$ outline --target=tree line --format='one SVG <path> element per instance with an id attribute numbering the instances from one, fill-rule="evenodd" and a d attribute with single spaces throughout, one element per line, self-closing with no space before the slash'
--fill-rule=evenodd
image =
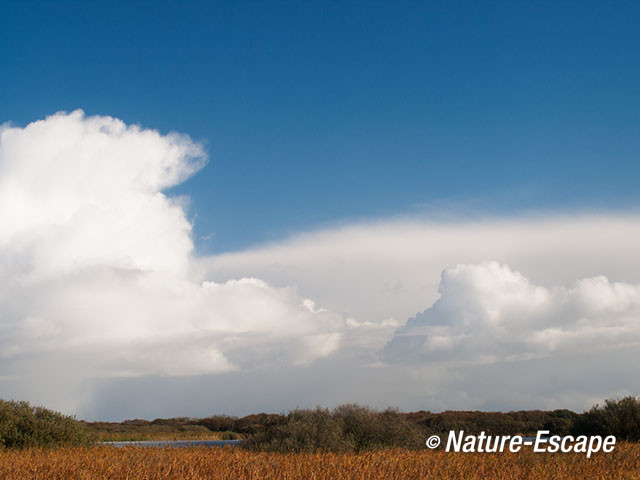
<path id="1" fill-rule="evenodd" d="M 334 451 L 360 451 L 393 447 L 416 449 L 424 448 L 424 440 L 431 435 L 447 435 L 450 430 L 463 431 L 467 434 L 514 435 L 532 435 L 541 430 L 547 430 L 554 435 L 614 435 L 618 441 L 640 441 L 640 397 L 629 396 L 619 399 L 611 399 L 582 413 L 576 413 L 565 409 L 549 411 L 534 410 L 506 412 L 448 411 L 437 413 L 426 411 L 404 413 L 394 409 L 378 410 L 358 405 L 343 405 L 336 408 L 295 409 L 285 414 L 254 414 L 242 417 L 216 415 L 204 418 L 191 418 L 187 417 L 150 420 L 128 420 L 121 423 L 97 422 L 81 422 L 71 417 L 23 402 L 0 400 L 0 447 L 6 448 L 71 444 L 87 444 L 95 441 L 97 432 L 118 428 L 126 428 L 129 432 L 155 425 L 167 426 L 170 432 L 193 426 L 203 427 L 212 432 L 222 432 L 228 438 L 243 438 L 243 448 L 254 450 L 291 452 Z"/>

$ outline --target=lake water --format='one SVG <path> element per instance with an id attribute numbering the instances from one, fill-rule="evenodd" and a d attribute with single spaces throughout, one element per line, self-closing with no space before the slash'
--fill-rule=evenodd
<path id="1" fill-rule="evenodd" d="M 138 447 L 196 447 L 200 446 L 215 447 L 220 447 L 229 446 L 234 447 L 241 443 L 241 440 L 187 440 L 183 441 L 123 441 L 101 442 L 102 445 L 118 447 L 127 447 L 131 446 Z"/>

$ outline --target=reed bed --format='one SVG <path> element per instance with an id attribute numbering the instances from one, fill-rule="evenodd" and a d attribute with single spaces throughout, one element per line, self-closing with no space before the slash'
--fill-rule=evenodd
<path id="1" fill-rule="evenodd" d="M 86 479 L 139 480 L 166 480 L 227 479 L 231 480 L 286 479 L 355 479 L 361 480 L 374 479 L 463 479 L 468 480 L 505 479 L 640 479 L 640 446 L 636 444 L 620 444 L 611 454 L 599 453 L 589 459 L 580 454 L 535 454 L 528 450 L 517 454 L 469 454 L 432 451 L 387 450 L 355 454 L 318 453 L 314 454 L 285 454 L 250 452 L 237 448 L 154 448 L 72 447 L 52 449 L 7 450 L 0 452 L 0 480 L 82 480 Z"/>

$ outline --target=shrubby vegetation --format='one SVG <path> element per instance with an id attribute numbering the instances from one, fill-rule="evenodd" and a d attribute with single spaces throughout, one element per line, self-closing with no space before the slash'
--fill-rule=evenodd
<path id="1" fill-rule="evenodd" d="M 450 430 L 463 431 L 467 434 L 478 434 L 483 431 L 491 435 L 502 435 L 529 434 L 541 429 L 552 413 L 535 410 L 534 411 L 500 412 L 458 411 L 446 411 L 441 413 L 419 412 L 407 414 L 412 420 L 423 427 L 427 432 L 439 434 L 447 434 Z"/>
<path id="2" fill-rule="evenodd" d="M 266 428 L 275 424 L 281 420 L 282 415 L 276 414 L 258 413 L 260 414 L 253 414 L 240 418 L 223 415 L 209 417 L 197 420 L 197 425 L 202 425 L 213 431 L 226 432 L 232 431 L 242 435 L 252 435 Z"/>
<path id="3" fill-rule="evenodd" d="M 178 440 L 213 440 L 238 438 L 234 432 L 214 432 L 203 426 L 196 424 L 194 419 L 180 418 L 173 419 L 159 419 L 152 421 L 138 419 L 125 421 L 121 423 L 111 422 L 84 422 L 88 429 L 93 432 L 99 441 L 119 441 Z"/>
<path id="4" fill-rule="evenodd" d="M 604 405 L 597 405 L 580 415 L 569 410 L 500 412 L 448 411 L 437 413 L 426 411 L 403 413 L 390 409 L 379 411 L 356 405 L 344 405 L 331 410 L 323 408 L 294 410 L 287 414 L 254 414 L 240 418 L 223 415 L 200 418 L 179 418 L 147 420 L 130 420 L 120 423 L 100 422 L 86 423 L 40 407 L 33 407 L 25 402 L 0 401 L 0 447 L 21 447 L 87 443 L 90 437 L 102 440 L 243 439 L 243 447 L 252 450 L 295 452 L 330 451 L 337 452 L 376 450 L 391 447 L 415 449 L 423 448 L 425 439 L 434 434 L 445 436 L 452 430 L 474 435 L 483 431 L 491 435 L 533 435 L 540 430 L 547 430 L 556 435 L 615 435 L 617 440 L 640 441 L 640 397 L 626 397 L 618 400 L 607 400 Z"/>
<path id="5" fill-rule="evenodd" d="M 496 412 L 468 411 L 447 411 L 440 413 L 434 413 L 422 411 L 405 414 L 414 422 L 424 427 L 425 431 L 440 434 L 447 434 L 450 430 L 463 431 L 468 434 L 476 435 L 483 431 L 490 435 L 514 435 L 518 434 L 533 435 L 540 430 L 547 430 L 556 435 L 566 435 L 570 433 L 578 414 L 568 410 L 543 411 L 539 410 L 530 410 L 528 411 Z"/>
<path id="6" fill-rule="evenodd" d="M 421 448 L 424 444 L 424 433 L 420 426 L 408 420 L 405 415 L 390 409 L 381 412 L 355 405 L 343 405 L 332 411 L 318 407 L 314 410 L 295 410 L 251 436 L 243 445 L 246 449 L 266 451 L 289 452 L 314 452 L 319 450 L 335 452 L 374 450 L 389 447 Z"/>
<path id="7" fill-rule="evenodd" d="M 541 430 L 547 430 L 553 435 L 565 436 L 571 434 L 575 424 L 580 415 L 570 410 L 563 409 L 561 410 L 555 410 L 549 413 L 548 417 Z"/>
<path id="8" fill-rule="evenodd" d="M 163 440 L 171 439 L 176 440 L 204 440 L 208 439 L 229 440 L 246 438 L 280 419 L 282 415 L 261 413 L 238 418 L 226 415 L 219 415 L 203 418 L 180 417 L 170 418 L 158 418 L 150 421 L 142 419 L 128 420 L 121 422 L 84 422 L 87 427 L 98 436 L 99 440 L 108 441 Z"/>
<path id="9" fill-rule="evenodd" d="M 578 416 L 572 426 L 571 431 L 574 435 L 614 435 L 617 440 L 640 441 L 640 397 L 628 396 L 618 400 L 606 400 L 604 405 L 596 405 L 589 410 Z"/>
<path id="10" fill-rule="evenodd" d="M 603 406 L 597 405 L 582 414 L 578 414 L 569 410 L 500 412 L 450 411 L 435 413 L 424 411 L 409 413 L 399 413 L 393 409 L 380 412 L 363 407 L 352 405 L 341 406 L 332 411 L 320 408 L 313 410 L 295 410 L 263 426 L 245 442 L 244 447 L 254 450 L 291 452 L 332 451 L 336 452 L 373 450 L 390 447 L 400 447 L 414 449 L 423 448 L 425 439 L 430 435 L 437 434 L 443 437 L 450 431 L 463 431 L 468 434 L 478 434 L 483 431 L 491 435 L 535 435 L 537 431 L 546 430 L 553 435 L 614 435 L 618 441 L 640 441 L 640 397 L 626 397 L 619 400 L 607 400 Z"/>
<path id="11" fill-rule="evenodd" d="M 18 448 L 65 445 L 79 445 L 90 442 L 90 437 L 82 424 L 71 417 L 40 407 L 35 407 L 26 402 L 20 402 L 0 400 L 0 448 Z"/>

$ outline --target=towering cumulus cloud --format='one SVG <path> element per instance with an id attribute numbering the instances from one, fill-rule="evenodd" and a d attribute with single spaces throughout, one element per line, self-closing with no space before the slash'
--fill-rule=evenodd
<path id="1" fill-rule="evenodd" d="M 60 380 L 59 388 L 65 389 L 64 378 L 70 382 L 85 378 L 150 374 L 187 375 L 260 367 L 281 363 L 305 364 L 336 350 L 346 319 L 314 307 L 313 303 L 298 296 L 292 288 L 277 289 L 253 277 L 216 283 L 196 277 L 198 260 L 192 256 L 191 225 L 185 216 L 184 199 L 167 197 L 162 191 L 186 179 L 204 165 L 206 157 L 202 147 L 185 136 L 175 134 L 163 135 L 107 117 L 85 117 L 82 111 L 60 113 L 22 128 L 2 127 L 0 139 L 0 379 L 7 382 L 29 379 L 30 388 L 53 375 Z"/>

